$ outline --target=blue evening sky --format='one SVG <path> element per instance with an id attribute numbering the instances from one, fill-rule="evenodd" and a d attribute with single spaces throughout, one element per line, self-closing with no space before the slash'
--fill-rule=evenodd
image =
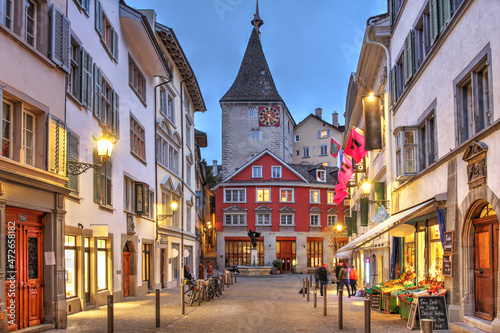
<path id="1" fill-rule="evenodd" d="M 349 77 L 356 69 L 367 20 L 371 16 L 387 12 L 387 0 L 259 0 L 259 12 L 264 24 L 261 28 L 261 41 L 266 58 L 279 93 L 285 102 L 297 124 L 318 107 L 323 108 L 323 118 L 331 123 L 331 113 L 338 111 L 340 125 L 344 124 L 345 101 Z M 205 113 L 197 112 L 195 116 L 195 128 L 208 134 L 208 147 L 202 150 L 202 156 L 211 165 L 213 160 L 221 161 L 221 111 L 219 100 L 232 85 L 239 69 L 252 29 L 251 23 L 256 5 L 256 0 L 125 0 L 128 5 L 137 9 L 154 9 L 157 14 L 157 21 L 173 29 L 196 75 L 207 109 Z"/>

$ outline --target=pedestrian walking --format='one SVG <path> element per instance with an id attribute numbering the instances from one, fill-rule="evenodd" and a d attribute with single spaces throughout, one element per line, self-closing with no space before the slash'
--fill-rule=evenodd
<path id="1" fill-rule="evenodd" d="M 209 263 L 211 262 L 207 262 L 207 278 L 211 278 L 209 277 L 213 276 L 213 268 L 211 264 Z"/>
<path id="2" fill-rule="evenodd" d="M 328 273 L 326 267 L 328 265 L 324 264 L 322 265 L 324 266 L 319 267 L 318 272 L 318 276 L 320 283 L 320 295 L 323 296 L 323 287 L 328 284 Z"/>
<path id="3" fill-rule="evenodd" d="M 357 286 L 358 275 L 357 270 L 356 270 L 354 265 L 352 265 L 351 268 L 349 278 L 351 289 L 351 296 L 356 296 Z"/>
<path id="4" fill-rule="evenodd" d="M 318 273 L 321 266 L 322 265 L 318 265 L 314 270 L 314 274 L 316 285 L 319 286 L 319 277 Z"/>
<path id="5" fill-rule="evenodd" d="M 339 289 L 343 291 L 344 284 L 346 286 L 348 294 L 348 298 L 350 298 L 349 285 L 349 268 L 346 262 L 344 265 L 341 269 L 339 273 L 340 284 Z"/>
<path id="6" fill-rule="evenodd" d="M 203 264 L 202 263 L 201 261 L 198 268 L 198 273 L 199 279 L 204 279 L 204 272 L 205 268 Z"/>

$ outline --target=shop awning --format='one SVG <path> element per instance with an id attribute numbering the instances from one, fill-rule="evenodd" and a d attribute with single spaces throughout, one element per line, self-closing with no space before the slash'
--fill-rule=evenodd
<path id="1" fill-rule="evenodd" d="M 430 200 L 393 215 L 378 225 L 369 230 L 365 233 L 356 238 L 348 244 L 341 248 L 336 252 L 336 258 L 341 259 L 348 259 L 353 257 L 353 251 L 355 250 L 364 244 L 396 227 L 400 224 L 409 219 L 413 216 L 420 213 L 419 211 L 426 208 L 436 201 L 433 199 Z"/>

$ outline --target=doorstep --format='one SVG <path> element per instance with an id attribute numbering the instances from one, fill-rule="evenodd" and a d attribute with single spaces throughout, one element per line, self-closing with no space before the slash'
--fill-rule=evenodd
<path id="1" fill-rule="evenodd" d="M 20 330 L 14 331 L 17 333 L 36 333 L 51 330 L 55 328 L 55 325 L 53 324 L 41 324 L 36 326 L 28 327 Z"/>
<path id="2" fill-rule="evenodd" d="M 467 324 L 460 322 L 450 322 L 449 324 L 450 328 L 453 332 L 460 333 L 482 333 L 489 332 L 477 328 Z"/>

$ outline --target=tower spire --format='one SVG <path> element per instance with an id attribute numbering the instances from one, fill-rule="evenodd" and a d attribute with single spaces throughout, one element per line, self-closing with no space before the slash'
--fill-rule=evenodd
<path id="1" fill-rule="evenodd" d="M 251 23 L 255 28 L 260 35 L 260 33 L 259 29 L 264 23 L 264 21 L 260 18 L 259 13 L 258 0 L 256 0 L 256 13 L 254 14 L 254 18 L 251 22 Z"/>

